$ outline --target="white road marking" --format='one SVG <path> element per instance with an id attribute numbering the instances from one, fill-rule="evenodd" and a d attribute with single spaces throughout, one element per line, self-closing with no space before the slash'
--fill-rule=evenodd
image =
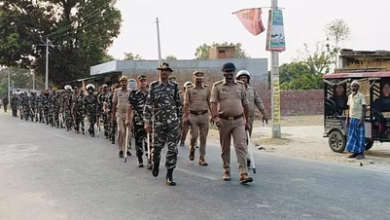
<path id="1" fill-rule="evenodd" d="M 70 140 L 74 140 L 74 139 L 67 137 L 57 134 L 53 134 L 56 136 L 64 139 Z"/>

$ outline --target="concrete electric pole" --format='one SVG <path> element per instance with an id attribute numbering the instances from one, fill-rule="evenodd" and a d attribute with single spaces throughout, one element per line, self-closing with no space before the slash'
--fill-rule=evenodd
<path id="1" fill-rule="evenodd" d="M 49 47 L 50 47 L 54 48 L 55 44 L 54 46 L 48 38 L 46 38 L 46 42 L 42 42 L 45 44 L 40 44 L 40 46 L 45 46 L 46 48 L 46 65 L 45 82 L 45 89 L 49 89 Z"/>
<path id="2" fill-rule="evenodd" d="M 275 118 L 273 116 L 278 115 L 280 119 L 280 102 L 279 81 L 279 51 L 271 51 L 271 69 L 272 89 L 272 117 L 273 121 L 272 136 L 274 138 L 281 138 L 281 128 L 280 123 L 275 123 Z M 278 0 L 271 0 L 272 1 L 271 3 L 272 11 L 278 9 Z M 275 105 L 279 107 L 278 112 L 276 112 Z M 275 85 L 274 82 L 277 81 L 277 87 L 279 88 L 274 88 Z M 277 92 L 274 90 L 278 90 Z"/>
<path id="3" fill-rule="evenodd" d="M 157 37 L 158 49 L 158 53 L 159 65 L 160 65 L 162 60 L 161 51 L 160 33 L 159 22 L 158 16 L 157 18 L 156 16 L 156 21 L 157 33 Z"/>

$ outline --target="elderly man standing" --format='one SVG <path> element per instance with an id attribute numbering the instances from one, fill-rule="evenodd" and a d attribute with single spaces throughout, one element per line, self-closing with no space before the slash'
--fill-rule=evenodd
<path id="1" fill-rule="evenodd" d="M 352 153 L 354 153 L 347 158 L 365 159 L 364 153 L 365 149 L 365 127 L 364 120 L 366 113 L 366 102 L 365 98 L 363 94 L 359 92 L 359 85 L 358 81 L 354 80 L 351 84 L 351 89 L 352 93 L 349 95 L 347 104 L 349 109 L 347 117 L 346 124 L 349 127 L 346 147 L 347 151 Z"/>
<path id="2" fill-rule="evenodd" d="M 203 79 L 204 73 L 197 71 L 193 73 L 195 81 L 195 85 L 188 86 L 185 92 L 184 99 L 184 111 L 185 115 L 184 124 L 190 123 L 190 147 L 189 158 L 191 161 L 194 160 L 195 154 L 195 146 L 197 139 L 200 133 L 199 165 L 204 166 L 208 165 L 205 160 L 206 150 L 206 142 L 209 129 L 209 119 L 210 99 L 210 95 L 211 91 L 207 86 L 203 84 Z"/>
<path id="3" fill-rule="evenodd" d="M 167 151 L 165 168 L 167 168 L 166 183 L 171 186 L 177 185 L 173 180 L 173 171 L 176 166 L 178 150 L 177 144 L 179 131 L 179 126 L 181 123 L 183 115 L 182 110 L 182 104 L 179 93 L 178 84 L 168 79 L 173 70 L 170 68 L 168 63 L 164 63 L 158 68 L 159 72 L 159 80 L 151 83 L 146 101 L 144 112 L 145 131 L 149 133 L 151 124 L 152 126 L 152 143 L 153 147 L 152 152 L 152 159 L 153 163 L 152 172 L 153 176 L 157 177 L 159 173 L 160 158 L 163 147 L 167 144 Z"/>
<path id="4" fill-rule="evenodd" d="M 250 125 L 249 129 L 249 133 L 250 137 L 252 136 L 253 126 L 255 115 L 255 108 L 257 107 L 258 110 L 262 113 L 263 117 L 262 119 L 264 123 L 268 123 L 268 119 L 267 112 L 261 99 L 256 89 L 252 87 L 249 85 L 250 77 L 250 73 L 246 70 L 242 70 L 237 73 L 236 78 L 236 79 L 241 81 L 244 82 L 247 93 L 248 103 L 248 107 L 249 125 Z M 247 161 L 247 166 L 250 167 L 251 162 L 248 156 Z"/>
<path id="5" fill-rule="evenodd" d="M 128 91 L 128 77 L 124 76 L 123 76 L 119 79 L 121 87 L 121 88 L 116 89 L 113 96 L 113 101 L 112 120 L 116 120 L 117 127 L 118 139 L 119 157 L 122 158 L 124 157 L 124 152 L 127 143 L 126 142 L 126 129 L 127 127 L 125 123 L 126 119 L 126 114 L 129 96 L 130 95 L 130 91 Z M 129 150 L 126 152 L 128 156 L 131 156 L 131 154 Z"/>

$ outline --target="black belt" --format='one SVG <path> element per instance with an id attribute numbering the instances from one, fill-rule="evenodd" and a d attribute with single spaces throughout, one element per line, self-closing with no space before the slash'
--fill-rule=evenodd
<path id="1" fill-rule="evenodd" d="M 190 109 L 190 114 L 197 115 L 203 115 L 209 112 L 207 111 L 209 110 L 197 111 L 191 111 Z"/>
<path id="2" fill-rule="evenodd" d="M 239 119 L 243 117 L 243 114 L 239 114 L 241 115 L 234 116 L 228 117 L 230 116 L 219 115 L 219 118 L 226 120 L 233 121 Z"/>

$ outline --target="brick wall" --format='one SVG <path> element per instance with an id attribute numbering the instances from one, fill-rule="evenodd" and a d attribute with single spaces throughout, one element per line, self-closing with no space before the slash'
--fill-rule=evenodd
<path id="1" fill-rule="evenodd" d="M 281 116 L 298 115 L 304 115 L 323 114 L 323 90 L 309 90 L 305 91 L 281 91 Z M 268 82 L 251 81 L 251 85 L 256 88 L 269 112 L 271 113 L 271 92 L 268 87 Z M 182 88 L 183 84 L 187 81 L 193 81 L 192 73 L 196 70 L 181 70 L 179 71 L 175 71 L 173 75 L 177 77 L 180 88 Z M 214 82 L 221 79 L 221 75 L 220 71 L 216 70 L 201 70 L 205 72 L 205 77 L 204 82 L 211 87 Z M 149 82 L 159 79 L 157 73 L 144 71 L 145 72 L 133 72 L 129 71 L 124 74 L 132 78 L 136 78 L 140 74 L 145 74 L 149 78 Z"/>

